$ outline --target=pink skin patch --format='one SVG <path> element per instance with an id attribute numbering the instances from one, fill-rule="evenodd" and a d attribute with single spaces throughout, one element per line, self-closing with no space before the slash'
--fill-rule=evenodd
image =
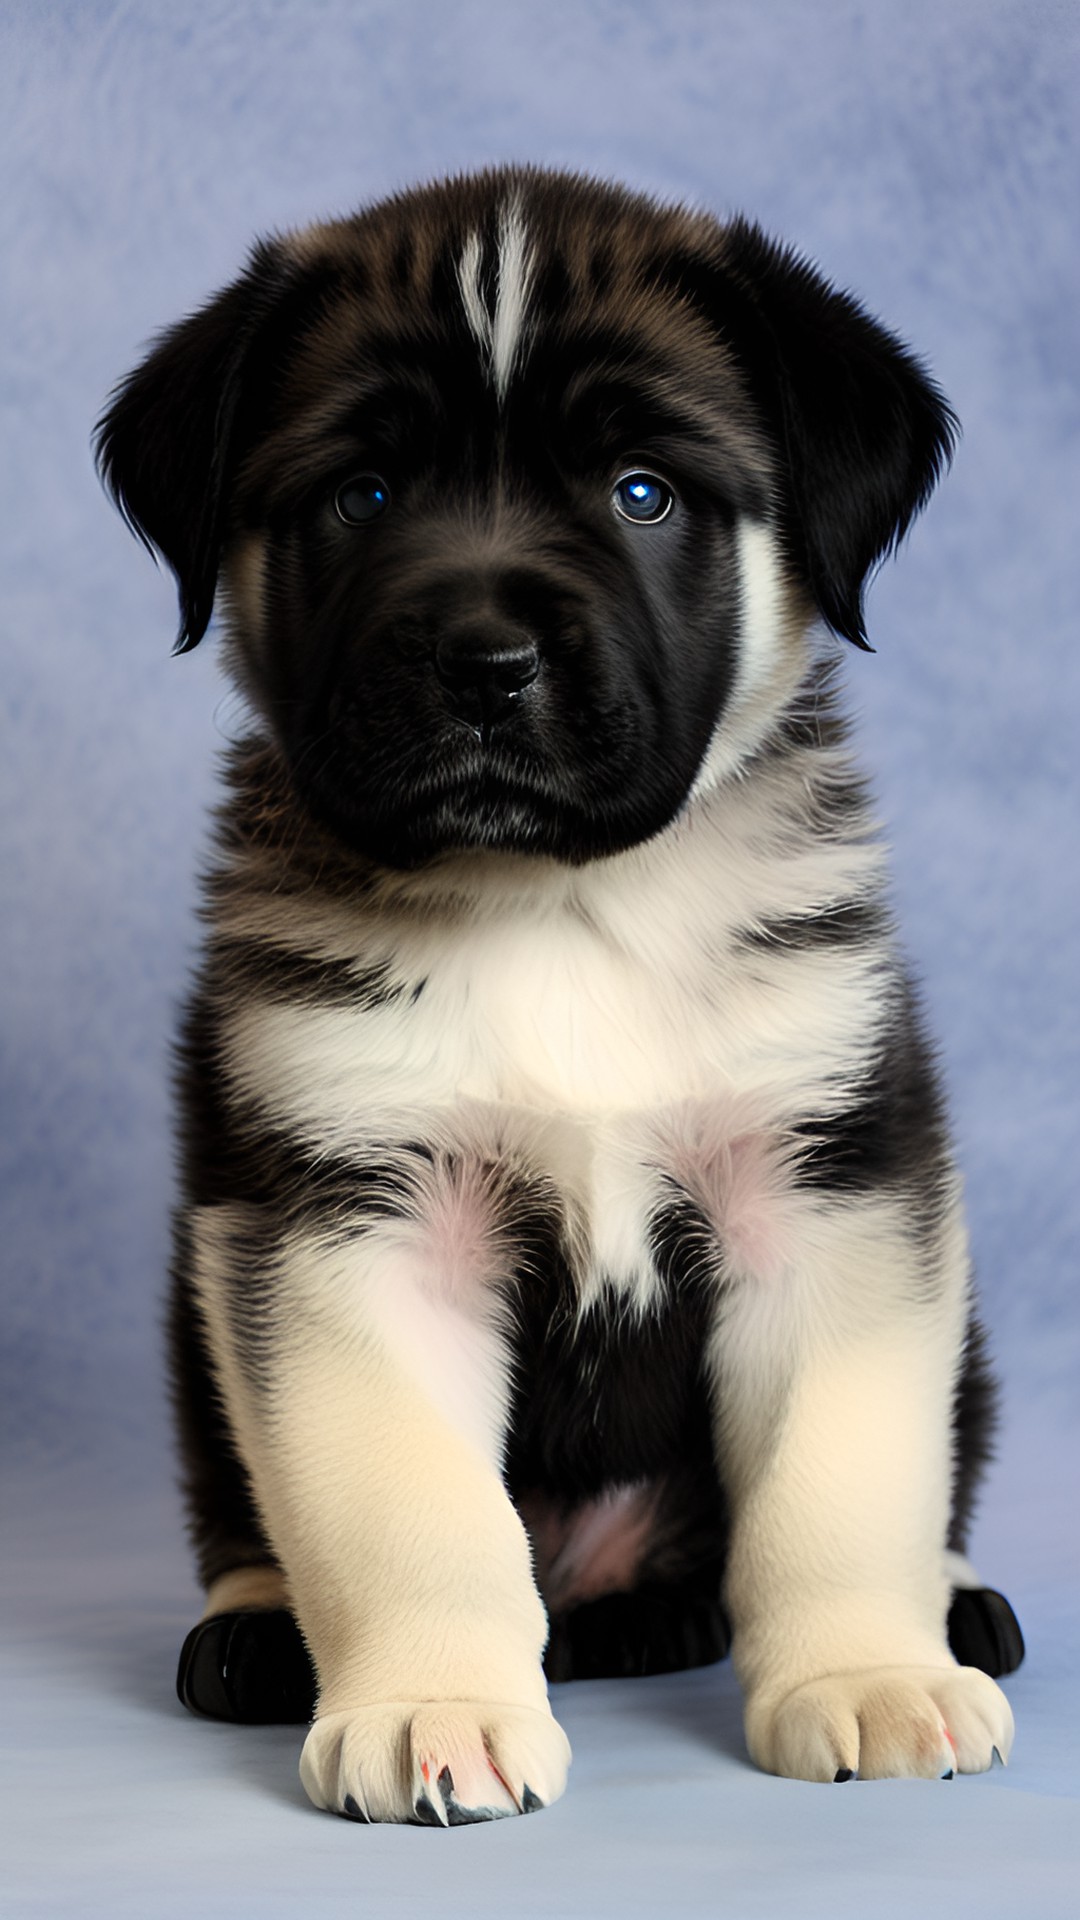
<path id="1" fill-rule="evenodd" d="M 793 1230 L 795 1202 L 789 1172 L 789 1153 L 777 1132 L 747 1127 L 748 1114 L 694 1106 L 679 1110 L 664 1127 L 664 1137 L 658 1144 L 657 1161 L 701 1210 L 720 1243 L 729 1265 L 739 1272 L 767 1282 L 778 1279 L 790 1263 L 797 1237 Z"/>
<path id="2" fill-rule="evenodd" d="M 568 1511 L 540 1495 L 528 1495 L 519 1506 L 532 1541 L 538 1586 L 550 1610 L 558 1612 L 608 1593 L 631 1591 L 636 1583 L 640 1567 L 655 1530 L 661 1490 L 656 1482 L 641 1482 L 612 1489 L 595 1500 Z"/>
<path id="3" fill-rule="evenodd" d="M 489 1303 L 491 1283 L 500 1275 L 500 1250 L 497 1226 L 497 1181 L 492 1167 L 466 1163 L 452 1171 L 440 1166 L 419 1200 L 423 1229 L 422 1251 L 426 1256 L 431 1292 L 454 1306 L 482 1316 L 485 1303 Z"/>

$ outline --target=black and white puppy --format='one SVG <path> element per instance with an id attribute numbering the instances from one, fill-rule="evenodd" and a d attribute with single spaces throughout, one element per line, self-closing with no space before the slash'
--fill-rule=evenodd
<path id="1" fill-rule="evenodd" d="M 1013 1718 L 995 1681 L 1023 1651 L 1011 1611 L 961 1559 L 976 1481 L 987 1454 L 994 1394 L 974 1316 L 960 1190 L 932 1059 L 893 936 L 883 853 L 834 701 L 826 630 L 864 646 L 862 585 L 925 501 L 951 449 L 953 417 L 918 362 L 850 299 L 742 219 L 726 225 L 577 177 L 509 169 L 440 184 L 258 247 L 241 279 L 163 339 L 116 395 L 100 431 L 101 470 L 130 523 L 178 576 L 182 650 L 201 640 L 220 590 L 229 665 L 256 718 L 235 754 L 206 901 L 208 946 L 182 1039 L 183 1180 L 173 1291 L 174 1376 L 195 1543 L 209 1603 L 181 1658 L 181 1696 L 196 1709 L 243 1719 L 314 1715 L 300 1768 L 315 1804 L 369 1820 L 467 1822 L 547 1804 L 563 1791 L 570 1752 L 544 1688 L 548 1677 L 661 1671 L 719 1658 L 732 1635 L 751 1755 L 767 1771 L 812 1780 L 979 1771 L 1009 1752 Z"/>

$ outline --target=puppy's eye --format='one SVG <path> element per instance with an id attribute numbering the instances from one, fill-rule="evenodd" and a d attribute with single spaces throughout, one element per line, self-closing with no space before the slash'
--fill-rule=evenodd
<path id="1" fill-rule="evenodd" d="M 371 522 L 386 511 L 390 503 L 389 491 L 382 479 L 374 473 L 365 473 L 352 477 L 340 487 L 335 496 L 335 509 L 339 518 L 348 526 L 360 526 Z"/>
<path id="2" fill-rule="evenodd" d="M 623 475 L 616 483 L 611 498 L 616 513 L 626 520 L 636 524 L 654 524 L 664 519 L 671 510 L 674 500 L 674 493 L 667 483 L 655 475 L 643 470 L 636 470 Z"/>

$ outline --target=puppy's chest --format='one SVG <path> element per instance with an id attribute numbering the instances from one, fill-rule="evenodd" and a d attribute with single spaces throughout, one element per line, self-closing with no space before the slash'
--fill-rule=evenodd
<path id="1" fill-rule="evenodd" d="M 223 1007 L 223 1047 L 234 1086 L 274 1124 L 320 1154 L 364 1158 L 420 1143 L 459 1164 L 506 1164 L 556 1194 L 582 1293 L 609 1278 L 647 1298 L 655 1284 L 655 1232 L 680 1194 L 728 1247 L 745 1241 L 756 1267 L 772 1246 L 787 1187 L 781 1136 L 791 1121 L 818 1110 L 824 1089 L 851 1079 L 867 1037 L 867 980 L 856 972 L 772 967 L 746 949 L 653 925 L 642 957 L 578 918 L 549 924 L 524 918 L 514 925 L 418 931 L 369 927 L 363 940 L 342 924 L 319 929 L 320 951 L 334 954 L 332 979 L 322 979 L 309 945 L 292 990 L 237 995 Z"/>
<path id="2" fill-rule="evenodd" d="M 705 1000 L 700 958 L 672 960 L 664 979 L 626 953 L 614 950 L 587 930 L 572 926 L 504 932 L 432 967 L 418 1014 L 453 1040 L 444 1057 L 455 1097 L 578 1116 L 581 1120 L 638 1110 L 704 1092 L 725 1051 L 723 1014 Z"/>
<path id="3" fill-rule="evenodd" d="M 225 1044 L 242 1091 L 292 1126 L 342 1145 L 438 1115 L 452 1131 L 456 1115 L 481 1108 L 570 1120 L 584 1128 L 682 1105 L 749 1098 L 767 1121 L 799 1117 L 816 1106 L 815 1091 L 857 1074 L 879 1013 L 881 955 L 862 945 L 764 944 L 755 931 L 860 895 L 875 883 L 878 855 L 860 833 L 847 842 L 821 835 L 787 790 L 795 785 L 782 764 L 772 780 L 751 783 L 645 851 L 577 875 L 561 868 L 452 874 L 443 893 L 380 892 L 352 903 L 329 894 L 266 888 L 269 874 L 240 865 L 218 895 L 220 932 L 296 962 L 228 1001 Z"/>
<path id="4" fill-rule="evenodd" d="M 528 1117 L 585 1134 L 691 1106 L 746 1105 L 768 1126 L 814 1109 L 817 1091 L 856 1070 L 872 1021 L 875 984 L 860 962 L 805 957 L 800 965 L 685 932 L 650 928 L 644 957 L 585 923 L 565 917 L 562 921 L 414 932 L 382 928 L 322 930 L 319 951 L 334 961 L 301 955 L 294 987 L 230 995 L 223 1009 L 223 1046 L 237 1090 L 285 1126 L 331 1148 L 363 1147 L 364 1140 L 456 1135 L 480 1114 Z M 328 992 L 317 970 L 329 964 L 336 970 Z"/>
<path id="5" fill-rule="evenodd" d="M 234 1075 L 257 1101 L 305 1132 L 334 1133 L 343 1143 L 403 1112 L 451 1115 L 483 1108 L 574 1118 L 581 1126 L 708 1095 L 752 1079 L 755 1059 L 771 1050 L 767 994 L 747 976 L 710 971 L 702 955 L 672 954 L 668 967 L 645 966 L 577 928 L 525 927 L 455 939 L 398 940 L 372 963 L 370 946 L 351 966 L 358 991 L 323 995 L 300 980 L 296 992 L 246 995 L 227 1008 L 225 1026 Z M 366 993 L 365 978 L 379 983 Z"/>

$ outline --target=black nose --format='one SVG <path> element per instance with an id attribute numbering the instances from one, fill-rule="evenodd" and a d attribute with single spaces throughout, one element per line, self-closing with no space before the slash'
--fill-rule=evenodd
<path id="1" fill-rule="evenodd" d="M 529 635 L 519 629 L 474 624 L 448 630 L 441 634 L 435 647 L 435 670 L 455 714 L 472 724 L 487 725 L 505 714 L 540 672 L 539 651 Z"/>

